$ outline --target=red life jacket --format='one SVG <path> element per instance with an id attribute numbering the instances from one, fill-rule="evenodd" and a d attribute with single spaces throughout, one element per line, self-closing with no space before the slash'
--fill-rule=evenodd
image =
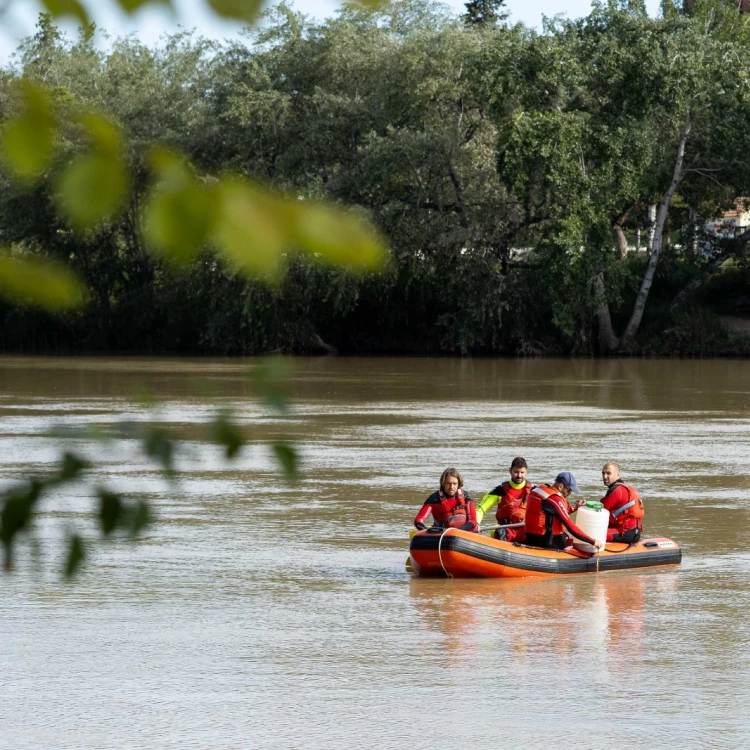
<path id="1" fill-rule="evenodd" d="M 609 528 L 615 528 L 621 534 L 633 528 L 644 529 L 641 520 L 644 516 L 644 508 L 642 500 L 635 489 L 618 479 L 610 487 L 602 500 L 604 506 L 610 513 Z M 610 495 L 621 488 L 627 492 L 618 492 L 618 497 L 607 501 Z"/>
<path id="2" fill-rule="evenodd" d="M 572 512 L 571 506 L 561 493 L 556 488 L 546 485 L 541 485 L 534 488 L 527 497 L 525 517 L 525 533 L 542 536 L 547 533 L 547 515 L 542 509 L 542 500 L 547 499 L 553 499 L 566 507 L 568 514 Z M 551 516 L 551 531 L 556 536 L 565 532 L 565 527 L 558 517 Z"/>
<path id="3" fill-rule="evenodd" d="M 527 480 L 522 488 L 513 488 L 508 480 L 501 484 L 502 494 L 498 503 L 496 514 L 496 518 L 499 524 L 512 523 L 519 523 L 525 520 L 527 500 L 532 490 L 532 485 Z"/>
<path id="4" fill-rule="evenodd" d="M 451 527 L 456 528 L 466 523 L 471 520 L 467 503 L 463 489 L 459 489 L 454 497 L 447 497 L 442 491 L 439 491 L 440 506 L 442 518 L 439 523 L 446 528 Z M 435 516 L 434 510 L 432 515 Z"/>

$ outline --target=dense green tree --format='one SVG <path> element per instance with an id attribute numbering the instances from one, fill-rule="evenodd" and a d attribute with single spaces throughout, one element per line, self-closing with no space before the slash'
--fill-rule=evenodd
<path id="1" fill-rule="evenodd" d="M 699 238 L 701 224 L 750 193 L 747 183 L 747 29 L 725 3 L 705 1 L 686 19 L 674 5 L 659 19 L 649 18 L 640 2 L 602 4 L 586 19 L 550 23 L 541 33 L 518 27 L 489 26 L 480 35 L 436 5 L 406 0 L 377 9 L 347 4 L 334 19 L 316 24 L 281 4 L 241 43 L 219 45 L 182 33 L 151 50 L 129 38 L 102 52 L 89 29 L 73 42 L 60 36 L 47 21 L 22 47 L 19 65 L 3 72 L 9 82 L 21 76 L 49 82 L 59 112 L 86 106 L 105 113 L 122 129 L 131 189 L 120 213 L 83 232 L 70 230 L 58 210 L 58 171 L 89 147 L 75 127 L 60 131 L 57 158 L 35 185 L 0 184 L 0 217 L 6 242 L 67 261 L 79 272 L 89 292 L 90 305 L 54 322 L 15 306 L 6 308 L 5 345 L 119 350 L 254 353 L 265 351 L 419 351 L 545 353 L 640 350 L 645 344 L 640 325 L 666 315 L 729 257 L 741 258 L 746 245 Z M 302 207 L 320 199 L 351 206 L 380 227 L 390 246 L 391 265 L 380 275 L 352 277 L 293 254 L 284 260 L 287 276 L 271 287 L 243 276 L 212 242 L 193 243 L 191 230 L 183 233 L 185 267 L 178 269 L 150 251 L 140 229 L 153 192 L 147 149 L 156 140 L 191 157 L 195 172 L 183 175 L 195 206 L 202 205 L 217 175 L 238 174 L 281 190 Z M 650 255 L 629 252 L 638 231 Z M 0 88 L 0 108 L 13 111 L 8 87 Z"/>
<path id="2" fill-rule="evenodd" d="M 469 2 L 465 3 L 466 11 L 463 17 L 466 24 L 472 26 L 494 26 L 500 21 L 508 17 L 507 11 L 504 10 L 505 0 L 469 0 Z"/>

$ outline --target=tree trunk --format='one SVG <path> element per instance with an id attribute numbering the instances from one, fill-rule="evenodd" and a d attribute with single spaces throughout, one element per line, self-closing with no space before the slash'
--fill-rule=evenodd
<path id="1" fill-rule="evenodd" d="M 675 192 L 684 178 L 683 165 L 687 140 L 690 132 L 690 124 L 689 119 L 681 134 L 671 182 L 668 188 L 662 197 L 657 211 L 652 248 L 644 277 L 638 293 L 630 319 L 623 334 L 620 344 L 620 350 L 627 349 L 634 339 L 638 331 L 657 266 L 662 245 L 663 232 L 667 217 L 670 202 Z"/>
<path id="2" fill-rule="evenodd" d="M 648 207 L 648 213 L 649 225 L 647 237 L 647 255 L 650 257 L 652 250 L 654 239 L 656 220 L 657 208 L 656 204 L 650 204 Z"/>
<path id="3" fill-rule="evenodd" d="M 612 324 L 610 312 L 606 296 L 606 290 L 604 282 L 603 271 L 594 278 L 594 291 L 597 302 L 597 312 L 599 339 L 600 352 L 609 354 L 616 352 L 619 346 L 619 340 L 615 334 Z"/>
<path id="4" fill-rule="evenodd" d="M 452 165 L 449 170 L 449 175 L 455 189 L 457 210 L 459 218 L 459 225 L 466 229 L 469 225 L 468 213 L 465 205 L 463 187 Z"/>
<path id="5" fill-rule="evenodd" d="M 614 231 L 616 244 L 620 257 L 620 259 L 625 259 L 628 251 L 628 244 L 624 229 L 624 225 L 628 218 L 634 206 L 631 206 L 618 216 L 615 217 L 612 221 L 612 226 Z"/>

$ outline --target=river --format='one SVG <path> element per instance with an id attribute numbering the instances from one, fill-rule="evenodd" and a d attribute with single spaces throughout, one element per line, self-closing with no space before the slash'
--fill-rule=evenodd
<path id="1" fill-rule="evenodd" d="M 126 440 L 103 444 L 78 438 L 72 445 L 92 461 L 91 481 L 149 497 L 158 518 L 138 545 L 122 540 L 91 547 L 85 569 L 73 583 L 61 580 L 61 535 L 72 526 L 94 538 L 87 488 L 73 485 L 45 501 L 36 527 L 42 551 L 21 545 L 17 570 L 0 578 L 0 748 L 489 748 L 518 746 L 749 747 L 750 609 L 748 530 L 750 523 L 750 361 L 358 359 L 294 359 L 291 413 L 281 417 L 255 399 L 246 374 L 252 360 L 0 358 L 0 481 L 6 486 L 22 476 L 51 470 L 62 443 L 49 429 L 157 418 L 182 431 L 188 440 L 178 457 L 179 480 L 169 484 Z M 533 581 L 416 579 L 405 572 L 409 529 L 416 512 L 446 466 L 459 466 L 472 493 L 479 496 L 507 477 L 507 468 L 515 455 L 526 457 L 533 482 L 551 481 L 559 470 L 573 470 L 587 499 L 602 496 L 601 465 L 614 458 L 645 499 L 647 533 L 672 537 L 684 547 L 681 567 Z M 201 431 L 219 409 L 228 409 L 252 434 L 252 447 L 229 466 Z M 302 479 L 293 487 L 282 481 L 268 450 L 269 435 L 294 439 L 302 460 Z M 137 397 L 146 388 L 159 400 L 150 406 Z"/>

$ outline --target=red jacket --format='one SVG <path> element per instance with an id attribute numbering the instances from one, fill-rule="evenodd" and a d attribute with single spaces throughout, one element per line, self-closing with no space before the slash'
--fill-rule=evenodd
<path id="1" fill-rule="evenodd" d="M 496 513 L 496 518 L 499 524 L 514 523 L 523 522 L 525 518 L 525 511 L 528 496 L 532 490 L 532 486 L 530 482 L 526 481 L 523 487 L 517 489 L 512 487 L 510 482 L 506 481 L 496 488 L 489 494 L 500 496 Z"/>
<path id="2" fill-rule="evenodd" d="M 644 506 L 636 490 L 618 479 L 611 485 L 601 501 L 610 514 L 607 536 L 607 541 L 611 541 L 615 535 L 620 535 L 633 528 L 643 529 L 642 520 L 644 513 Z"/>
<path id="3" fill-rule="evenodd" d="M 475 505 L 470 495 L 460 488 L 454 497 L 446 497 L 442 491 L 435 492 L 427 499 L 415 518 L 414 524 L 423 523 L 427 517 L 432 514 L 435 525 L 444 526 L 447 519 L 450 525 L 458 526 L 463 524 L 459 522 L 461 514 L 465 516 L 467 522 L 471 522 L 476 530 L 477 525 Z"/>
<path id="4" fill-rule="evenodd" d="M 594 546 L 595 540 L 588 536 L 575 525 L 570 517 L 573 510 L 565 497 L 554 487 L 547 485 L 540 485 L 532 490 L 527 500 L 526 506 L 525 529 L 526 534 L 534 534 L 542 536 L 550 531 L 555 536 L 562 534 L 566 530 L 574 537 Z"/>

